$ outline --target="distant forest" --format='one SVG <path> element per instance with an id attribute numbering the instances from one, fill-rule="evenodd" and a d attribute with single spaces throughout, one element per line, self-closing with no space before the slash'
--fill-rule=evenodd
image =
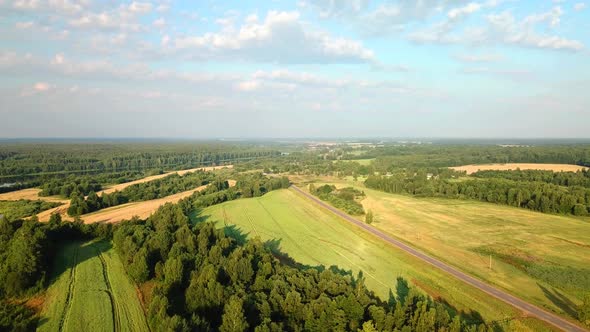
<path id="1" fill-rule="evenodd" d="M 86 195 L 91 191 L 99 191 L 99 184 L 111 184 L 125 182 L 163 171 L 193 168 L 201 166 L 222 165 L 264 157 L 275 157 L 281 154 L 272 146 L 263 146 L 246 143 L 177 143 L 90 143 L 86 144 L 60 143 L 48 143 L 38 144 L 24 143 L 0 144 L 0 184 L 5 183 L 0 188 L 0 192 L 5 192 L 38 186 L 42 187 L 44 196 L 57 194 L 67 197 L 76 189 Z"/>

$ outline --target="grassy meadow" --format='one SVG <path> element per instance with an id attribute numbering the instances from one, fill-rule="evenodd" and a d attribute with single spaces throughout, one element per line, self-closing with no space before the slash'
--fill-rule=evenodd
<path id="1" fill-rule="evenodd" d="M 381 192 L 365 188 L 362 183 L 330 178 L 318 179 L 318 184 L 328 183 L 340 186 L 353 186 L 364 191 L 367 197 L 362 201 L 365 210 L 373 211 L 375 220 L 373 226 L 490 283 L 499 286 L 524 299 L 558 313 L 572 317 L 576 316 L 577 307 L 584 294 L 590 292 L 590 219 L 547 214 L 511 207 L 473 201 L 438 198 L 418 198 Z"/>
<path id="2" fill-rule="evenodd" d="M 82 243 L 78 242 L 66 245 L 59 253 L 55 265 L 55 274 L 47 293 L 46 299 L 37 331 L 147 331 L 148 329 L 144 313 L 137 295 L 136 289 L 125 273 L 124 269 L 110 242 L 92 242 Z"/>
<path id="3" fill-rule="evenodd" d="M 481 317 L 489 323 L 493 322 L 507 330 L 540 331 L 549 329 L 544 323 L 527 317 L 511 307 L 477 290 L 470 287 L 438 270 L 368 234 L 320 207 L 292 190 L 277 190 L 258 198 L 236 200 L 206 208 L 192 216 L 192 220 L 205 221 L 214 221 L 235 237 L 260 238 L 276 251 L 278 256 L 287 261 L 293 260 L 302 265 L 311 266 L 322 265 L 326 267 L 334 265 L 355 275 L 362 269 L 367 286 L 384 299 L 388 299 L 390 292 L 404 292 L 406 285 L 397 278 L 401 277 L 433 297 L 441 298 L 458 312 L 462 312 L 467 319 Z"/>

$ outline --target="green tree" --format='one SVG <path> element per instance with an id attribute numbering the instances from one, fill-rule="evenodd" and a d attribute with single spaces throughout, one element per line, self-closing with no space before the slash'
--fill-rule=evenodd
<path id="1" fill-rule="evenodd" d="M 362 331 L 360 328 L 359 331 L 362 332 L 378 332 L 378 331 L 375 327 L 372 321 L 370 320 L 365 322 L 364 322 L 362 326 Z"/>
<path id="2" fill-rule="evenodd" d="M 224 306 L 224 312 L 222 318 L 222 324 L 220 327 L 220 332 L 232 332 L 243 331 L 247 329 L 248 325 L 246 321 L 244 316 L 243 305 L 243 300 L 238 297 L 234 295 L 230 298 L 228 303 Z"/>
<path id="3" fill-rule="evenodd" d="M 366 215 L 365 218 L 365 222 L 368 224 L 372 224 L 374 220 L 374 216 L 372 210 L 368 210 Z"/>
<path id="4" fill-rule="evenodd" d="M 52 224 L 60 224 L 62 221 L 61 215 L 58 213 L 52 213 L 50 216 L 49 223 Z"/>
<path id="5" fill-rule="evenodd" d="M 142 247 L 135 255 L 131 264 L 129 265 L 128 270 L 129 275 L 137 282 L 139 283 L 147 281 L 149 276 L 150 271 L 148 264 L 148 255 L 146 247 Z"/>
<path id="6" fill-rule="evenodd" d="M 585 324 L 585 325 L 590 327 L 590 293 L 586 294 L 583 300 L 583 302 L 580 306 L 578 310 L 578 316 L 580 321 Z"/>

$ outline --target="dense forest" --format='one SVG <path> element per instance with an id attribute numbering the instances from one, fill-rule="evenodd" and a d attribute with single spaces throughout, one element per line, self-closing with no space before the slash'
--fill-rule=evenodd
<path id="1" fill-rule="evenodd" d="M 24 175 L 53 172 L 97 171 L 108 172 L 162 168 L 169 169 L 178 169 L 194 167 L 201 165 L 216 165 L 263 156 L 272 156 L 280 153 L 268 147 L 260 147 L 252 144 L 206 143 L 183 143 L 177 142 L 168 144 L 162 143 L 140 143 L 118 144 L 99 143 L 75 144 L 52 144 L 48 143 L 38 144 L 6 144 L 0 145 L 0 176 Z"/>
<path id="2" fill-rule="evenodd" d="M 275 157 L 281 155 L 273 144 L 262 145 L 258 144 L 234 142 L 230 143 L 220 142 L 149 142 L 117 143 L 93 141 L 75 143 L 16 143 L 0 144 L 0 193 L 38 186 L 42 186 L 44 195 L 61 195 L 67 197 L 76 189 L 86 195 L 91 191 L 98 191 L 97 187 L 89 188 L 84 184 L 94 182 L 102 185 L 125 182 L 149 175 L 155 171 L 187 169 L 201 166 L 224 165 L 266 157 Z"/>

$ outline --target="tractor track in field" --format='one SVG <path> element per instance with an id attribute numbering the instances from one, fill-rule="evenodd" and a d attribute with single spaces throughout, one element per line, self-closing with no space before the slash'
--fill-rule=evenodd
<path id="1" fill-rule="evenodd" d="M 557 328 L 565 331 L 582 332 L 589 331 L 583 327 L 568 320 L 514 296 L 509 293 L 465 273 L 441 261 L 414 248 L 409 245 L 386 234 L 382 231 L 350 216 L 338 209 L 322 201 L 318 198 L 294 185 L 290 185 L 292 189 L 318 205 L 330 211 L 348 222 L 381 239 L 387 243 L 428 264 L 439 269 L 465 283 L 495 298 L 508 304 L 532 317 L 539 319 Z"/>
<path id="2" fill-rule="evenodd" d="M 67 294 L 66 301 L 63 312 L 62 312 L 59 324 L 59 331 L 63 331 L 68 319 L 72 304 L 73 291 L 75 286 L 76 269 L 77 269 L 79 251 L 79 247 L 76 247 L 73 257 L 72 264 L 69 277 L 69 282 Z"/>
<path id="3" fill-rule="evenodd" d="M 108 275 L 107 265 L 102 253 L 99 248 L 95 247 L 98 257 L 101 263 L 103 276 L 105 284 L 107 288 L 105 292 L 108 296 L 110 301 L 113 320 L 113 328 L 115 332 L 121 331 L 121 323 L 116 301 L 114 296 L 111 285 Z"/>
<path id="4" fill-rule="evenodd" d="M 258 203 L 265 212 L 284 235 L 290 241 L 302 252 L 309 258 L 314 261 L 320 266 L 321 262 L 311 255 L 296 241 L 291 237 L 289 236 L 289 232 L 286 232 L 282 226 L 281 225 L 261 202 L 260 199 L 256 199 Z"/>

